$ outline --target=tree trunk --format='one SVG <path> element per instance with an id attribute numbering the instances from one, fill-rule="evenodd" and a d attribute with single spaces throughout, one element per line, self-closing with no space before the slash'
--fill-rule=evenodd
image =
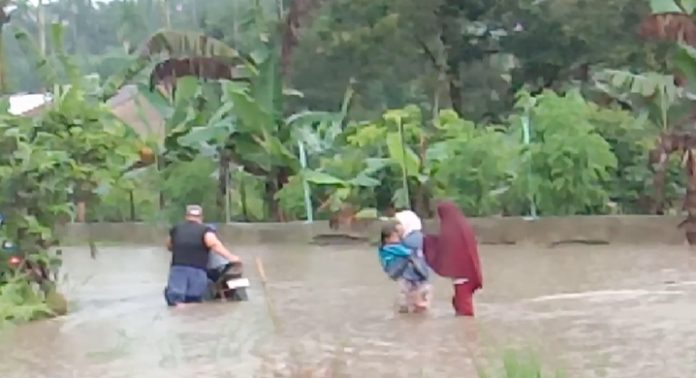
<path id="1" fill-rule="evenodd" d="M 659 215 L 664 215 L 664 185 L 666 173 L 666 167 L 660 166 L 654 176 L 653 183 L 655 190 L 655 194 L 653 202 L 653 206 L 652 213 Z"/>
<path id="2" fill-rule="evenodd" d="M 285 167 L 281 167 L 278 172 L 276 176 L 276 193 L 279 191 L 288 183 L 290 174 L 290 170 Z M 275 206 L 277 210 L 277 220 L 281 222 L 285 222 L 287 217 L 280 205 L 279 201 L 274 198 L 276 204 Z M 275 198 L 275 192 L 274 195 Z"/>
<path id="3" fill-rule="evenodd" d="M 452 46 L 451 42 L 448 36 L 449 30 L 448 22 L 446 18 L 451 16 L 446 13 L 448 10 L 443 7 L 438 13 L 438 21 L 440 25 L 440 40 L 445 50 L 444 55 L 445 53 L 445 76 L 447 83 L 451 105 L 454 111 L 461 117 L 463 117 L 462 98 L 462 91 L 459 68 L 460 64 L 459 60 L 452 57 L 449 50 Z"/>
<path id="4" fill-rule="evenodd" d="M 268 174 L 266 180 L 264 197 L 267 209 L 268 216 L 272 219 L 279 222 L 285 222 L 286 217 L 278 201 L 275 197 L 276 193 L 283 188 L 288 181 L 290 170 L 286 167 L 280 167 L 279 169 Z"/>
<path id="5" fill-rule="evenodd" d="M 136 220 L 136 214 L 135 205 L 134 194 L 133 190 L 129 190 L 130 211 L 130 218 L 131 222 L 135 222 Z"/>
<path id="6" fill-rule="evenodd" d="M 265 199 L 267 214 L 269 218 L 277 220 L 278 208 L 278 204 L 275 198 L 276 188 L 276 184 L 274 176 L 271 174 L 267 177 L 265 185 Z"/>
<path id="7" fill-rule="evenodd" d="M 164 157 L 163 155 L 159 155 L 157 159 L 157 168 L 159 179 L 162 180 L 162 173 L 165 167 L 165 162 Z M 166 204 L 165 198 L 164 194 L 161 189 L 159 189 L 158 191 L 159 209 L 160 212 L 164 211 Z M 160 188 L 163 186 L 161 185 L 160 184 Z"/>
<path id="8" fill-rule="evenodd" d="M 281 59 L 281 68 L 282 76 L 286 81 L 290 76 L 292 71 L 291 62 L 293 51 L 298 44 L 299 40 L 298 31 L 301 26 L 307 26 L 308 22 L 302 25 L 303 21 L 309 21 L 307 18 L 310 12 L 319 6 L 320 0 L 294 0 L 290 2 L 285 18 L 282 32 Z M 283 17 L 285 12 L 282 6 L 282 0 L 278 0 L 279 17 Z"/>
<path id="9" fill-rule="evenodd" d="M 76 221 L 79 223 L 85 223 L 86 219 L 86 202 L 83 200 L 78 200 L 76 204 Z"/>
<path id="10" fill-rule="evenodd" d="M 45 13 L 45 9 L 43 5 L 43 0 L 38 1 L 37 9 L 38 35 L 40 51 L 43 57 L 45 56 L 47 51 L 46 42 L 46 26 Z"/>
<path id="11" fill-rule="evenodd" d="M 218 211 L 218 219 L 224 219 L 226 223 L 228 221 L 226 211 L 227 205 L 226 201 L 228 193 L 228 182 L 230 173 L 229 169 L 230 161 L 229 153 L 224 150 L 220 153 L 219 165 L 218 170 L 219 174 L 218 181 L 218 189 L 216 197 L 216 203 Z"/>
<path id="12" fill-rule="evenodd" d="M 86 227 L 88 239 L 88 244 L 90 251 L 90 255 L 94 260 L 97 255 L 97 250 L 93 235 L 93 230 L 87 218 L 87 202 L 93 197 L 90 191 L 83 189 L 86 184 L 82 183 L 79 183 L 75 186 L 80 189 L 78 189 L 75 196 L 75 200 L 77 204 L 76 215 L 76 219 L 78 223 L 84 223 Z"/>
<path id="13" fill-rule="evenodd" d="M 463 89 L 459 83 L 459 78 L 453 74 L 456 74 L 450 71 L 447 75 L 448 84 L 451 104 L 454 111 L 461 117 L 463 117 L 463 101 L 461 93 Z"/>
<path id="14" fill-rule="evenodd" d="M 171 14 L 170 5 L 168 0 L 162 0 L 162 8 L 164 17 L 165 25 L 167 29 L 171 29 Z"/>
<path id="15" fill-rule="evenodd" d="M 418 182 L 416 188 L 415 188 L 414 205 L 415 212 L 422 217 L 429 217 L 429 196 L 428 185 L 425 183 Z M 419 147 L 419 158 L 423 166 L 426 161 L 427 144 L 427 140 L 425 135 L 421 135 Z"/>
<path id="16" fill-rule="evenodd" d="M 666 172 L 669 161 L 670 154 L 678 150 L 680 145 L 685 144 L 674 135 L 668 134 L 663 132 L 657 141 L 655 148 L 649 152 L 649 162 L 655 169 L 653 180 L 653 184 L 655 192 L 653 197 L 652 212 L 654 214 L 660 215 L 664 214 L 664 189 Z"/>
<path id="17" fill-rule="evenodd" d="M 7 81 L 5 61 L 4 52 L 4 46 L 2 29 L 3 25 L 3 20 L 0 20 L 0 95 L 4 95 L 4 94 L 8 93 L 8 85 Z"/>
<path id="18" fill-rule="evenodd" d="M 196 25 L 197 29 L 201 30 L 200 29 L 204 26 L 202 25 L 200 25 L 198 17 L 197 3 L 196 1 L 192 1 L 191 5 L 192 9 L 191 8 L 193 23 L 193 25 Z"/>
<path id="19" fill-rule="evenodd" d="M 426 184 L 419 183 L 417 187 L 416 186 L 415 204 L 414 208 L 416 213 L 420 216 L 425 218 L 430 217 L 431 213 L 430 204 L 430 198 L 428 188 Z"/>
<path id="20" fill-rule="evenodd" d="M 242 211 L 243 220 L 246 222 L 250 221 L 249 220 L 247 204 L 246 186 L 243 180 L 240 180 L 238 184 L 239 188 Z"/>
<path id="21" fill-rule="evenodd" d="M 696 245 L 696 160 L 691 149 L 689 149 L 685 152 L 687 161 L 686 165 L 687 185 L 687 189 L 683 206 L 683 210 L 687 212 L 687 218 L 679 226 L 684 229 L 687 241 L 692 246 Z"/>

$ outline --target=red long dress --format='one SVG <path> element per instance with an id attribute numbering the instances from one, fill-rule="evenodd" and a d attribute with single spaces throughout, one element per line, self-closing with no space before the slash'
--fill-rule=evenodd
<path id="1" fill-rule="evenodd" d="M 482 287 L 482 279 L 478 249 L 478 245 L 473 228 L 466 218 L 453 202 L 446 201 L 439 203 L 437 209 L 440 220 L 440 235 L 429 234 L 425 236 L 424 245 L 424 251 L 426 259 L 429 265 L 437 274 L 454 280 L 454 295 L 452 301 L 453 306 L 457 315 L 474 316 L 473 296 L 474 292 Z"/>

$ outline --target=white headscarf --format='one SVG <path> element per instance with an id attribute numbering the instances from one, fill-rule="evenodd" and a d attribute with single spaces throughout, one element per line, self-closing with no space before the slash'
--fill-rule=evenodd
<path id="1" fill-rule="evenodd" d="M 422 231 L 422 224 L 421 220 L 416 213 L 410 210 L 405 210 L 395 214 L 396 219 L 404 228 L 404 235 L 407 235 L 414 231 Z"/>

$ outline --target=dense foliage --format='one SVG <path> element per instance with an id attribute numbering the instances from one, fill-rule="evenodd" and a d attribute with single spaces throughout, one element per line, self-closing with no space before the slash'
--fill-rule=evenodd
<path id="1" fill-rule="evenodd" d="M 97 193 L 101 188 L 115 187 L 124 169 L 137 158 L 132 132 L 112 115 L 107 106 L 99 98 L 97 88 L 89 85 L 89 80 L 82 76 L 71 58 L 60 49 L 62 45 L 62 29 L 56 26 L 53 30 L 53 43 L 57 52 L 47 57 L 37 54 L 36 66 L 40 68 L 48 85 L 53 85 L 52 100 L 39 116 L 31 118 L 10 114 L 8 98 L 0 100 L 0 144 L 3 152 L 0 156 L 0 209 L 3 219 L 0 235 L 2 242 L 0 277 L 0 325 L 6 321 L 28 320 L 34 317 L 65 312 L 65 301 L 57 291 L 51 276 L 33 275 L 34 271 L 29 266 L 40 265 L 50 270 L 59 264 L 56 257 L 49 255 L 49 249 L 59 243 L 54 230 L 59 223 L 69 221 L 74 213 L 73 203 L 85 202 L 95 204 L 98 199 Z M 16 254 L 25 259 L 17 269 L 7 269 L 7 253 Z M 17 39 L 27 43 L 27 34 L 17 30 Z M 34 47 L 28 42 L 27 53 Z M 53 69 L 61 69 L 60 75 Z"/>
<path id="2" fill-rule="evenodd" d="M 693 0 L 528 2 L 524 1 L 309 0 L 201 1 L 116 0 L 108 2 L 56 0 L 37 8 L 26 1 L 0 0 L 0 90 L 3 95 L 23 91 L 50 93 L 51 103 L 26 115 L 10 114 L 6 97 L 0 104 L 0 210 L 6 222 L 1 235 L 27 257 L 52 263 L 46 252 L 56 244 L 55 226 L 74 218 L 75 209 L 87 208 L 86 221 L 174 221 L 185 203 L 200 202 L 211 219 L 256 221 L 306 219 L 308 204 L 314 217 L 327 218 L 338 212 L 368 216 L 409 206 L 428 217 L 437 198 L 451 198 L 472 216 L 556 215 L 679 212 L 686 193 L 687 231 L 696 242 L 696 139 L 693 134 L 696 69 L 696 29 Z M 13 303 L 26 288 L 14 275 L 0 295 Z M 41 303 L 56 290 L 49 285 L 33 291 Z M 680 152 L 681 162 L 668 157 Z"/>
<path id="3" fill-rule="evenodd" d="M 648 154 L 660 132 L 672 126 L 689 98 L 672 84 L 670 75 L 653 73 L 671 67 L 669 43 L 640 44 L 652 4 L 657 15 L 669 2 L 596 1 L 531 3 L 503 0 L 490 3 L 440 0 L 424 4 L 413 1 L 258 1 L 254 2 L 129 0 L 100 3 L 85 0 L 72 4 L 59 0 L 43 7 L 46 24 L 36 23 L 34 7 L 19 4 L 6 27 L 21 25 L 40 39 L 52 21 L 66 24 L 66 50 L 83 58 L 82 71 L 98 73 L 105 84 L 135 82 L 164 119 L 164 140 L 152 144 L 159 163 L 128 174 L 116 188 L 101 188 L 101 203 L 88 209 L 88 219 L 105 221 L 174 219 L 182 204 L 199 201 L 214 219 L 253 220 L 306 218 L 304 191 L 308 182 L 315 216 L 323 217 L 349 205 L 353 210 L 412 206 L 427 215 L 433 198 L 452 197 L 471 215 L 527 215 L 532 209 L 542 215 L 599 214 L 610 212 L 647 213 L 678 208 L 683 186 L 678 166 L 664 168 L 665 185 L 654 185 Z M 7 60 L 15 89 L 37 90 L 42 84 L 10 54 Z M 21 49 L 21 41 L 5 33 L 6 51 Z M 298 142 L 307 150 L 308 168 L 301 167 Z M 529 121 L 529 144 L 525 143 L 523 123 Z M 53 49 L 52 40 L 39 44 Z"/>

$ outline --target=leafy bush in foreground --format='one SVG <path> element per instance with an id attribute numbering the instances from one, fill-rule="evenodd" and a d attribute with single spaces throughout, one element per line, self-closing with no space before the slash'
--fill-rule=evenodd
<path id="1" fill-rule="evenodd" d="M 46 317 L 53 315 L 54 313 L 50 308 L 41 292 L 33 288 L 25 277 L 18 275 L 13 277 L 7 282 L 0 286 L 0 330 L 11 324 L 21 323 Z"/>
<path id="2" fill-rule="evenodd" d="M 479 378 L 563 378 L 566 376 L 559 371 L 552 375 L 545 373 L 538 359 L 533 354 L 528 353 L 523 356 L 513 351 L 508 351 L 503 354 L 502 363 L 502 368 L 492 374 L 486 369 L 479 367 Z"/>

